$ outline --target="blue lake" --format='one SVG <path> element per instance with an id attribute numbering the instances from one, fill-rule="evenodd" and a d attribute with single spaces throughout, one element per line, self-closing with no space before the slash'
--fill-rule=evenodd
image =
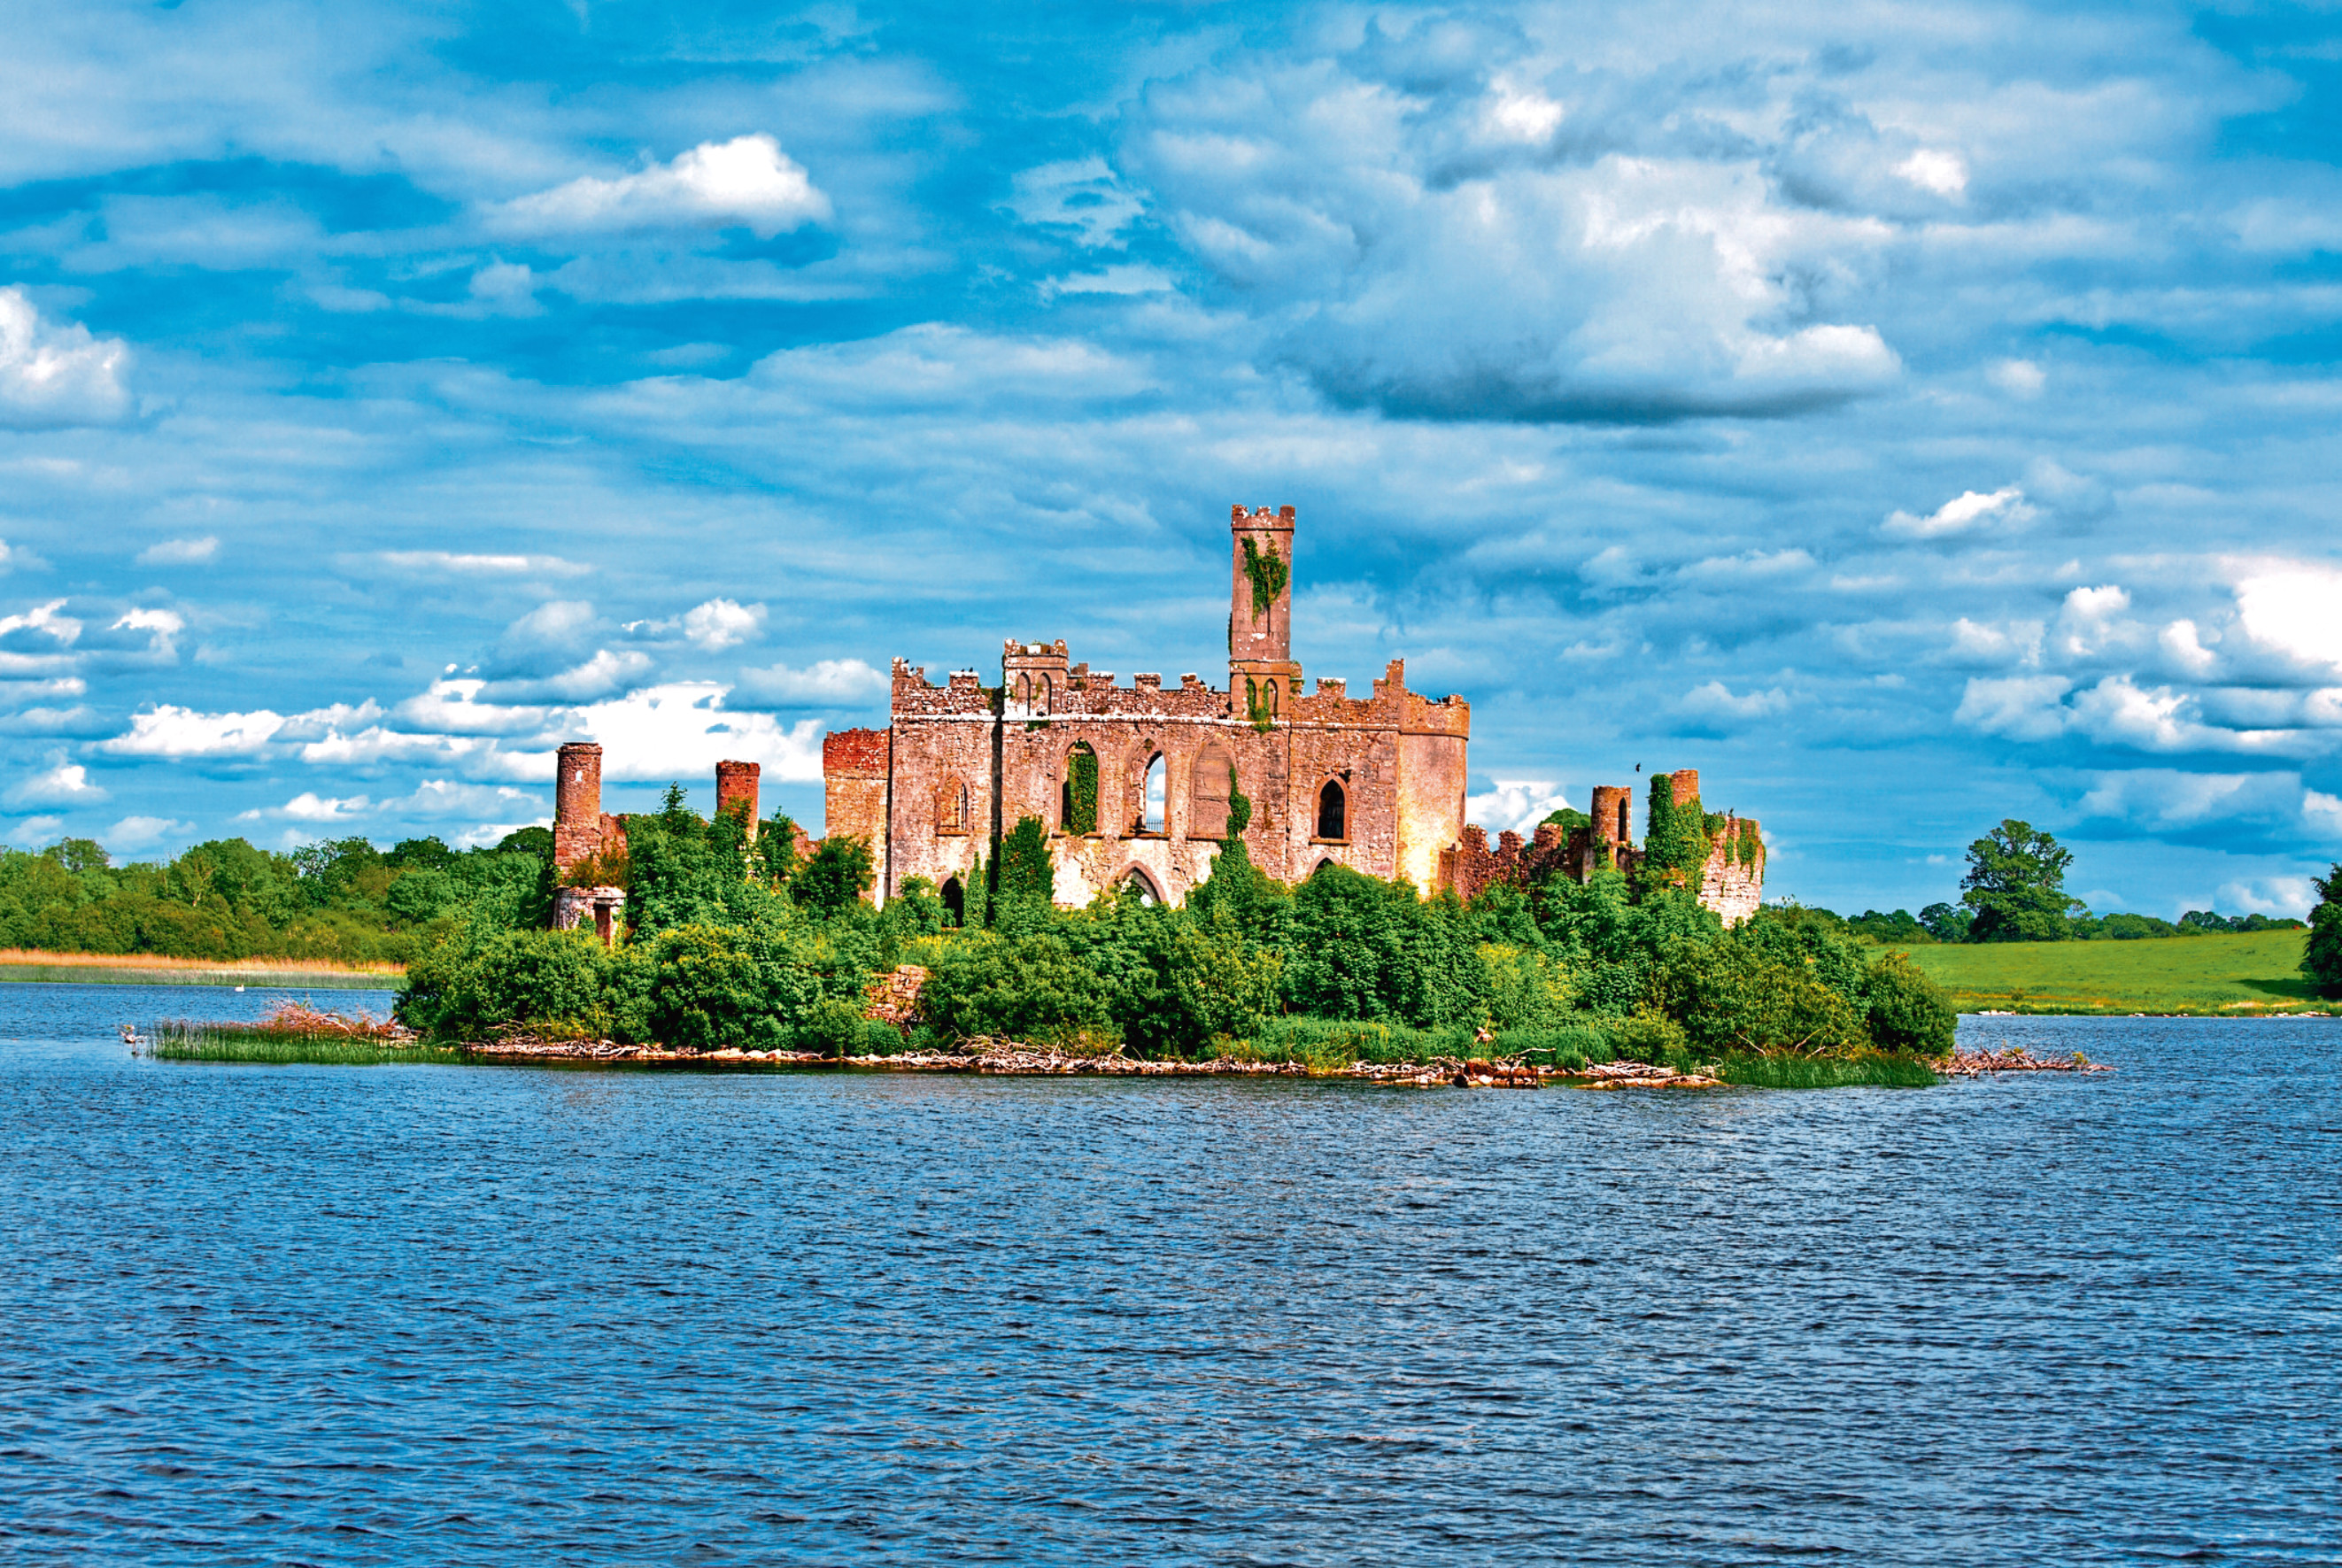
<path id="1" fill-rule="evenodd" d="M 1404 1091 L 1306 1082 L 1086 1081 L 430 1067 L 241 1067 L 131 1058 L 117 1023 L 255 1014 L 272 993 L 11 984 L 0 1011 L 0 1560 L 159 1563 L 772 1562 L 1738 1563 L 1825 1557 L 1858 1564 L 2342 1561 L 2342 1021 L 1964 1020 L 1965 1039 L 2086 1051 L 2117 1074 L 2018 1076 L 1907 1092 L 1624 1094 Z"/>

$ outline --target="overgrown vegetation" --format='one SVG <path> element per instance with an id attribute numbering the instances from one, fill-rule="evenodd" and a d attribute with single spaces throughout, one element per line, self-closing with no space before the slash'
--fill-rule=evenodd
<path id="1" fill-rule="evenodd" d="M 2342 864 L 2332 864 L 2327 876 L 2313 880 L 2320 900 L 2313 909 L 2301 971 L 2326 996 L 2342 995 Z"/>
<path id="2" fill-rule="evenodd" d="M 1723 1063 L 1782 1054 L 1845 1061 L 1929 1056 L 1949 1049 L 1956 1018 L 1929 981 L 1898 958 L 1878 963 L 1849 933 L 1792 913 L 1768 912 L 1730 933 L 1681 884 L 1631 885 L 1616 874 L 1491 887 L 1470 904 L 1334 865 L 1289 888 L 1256 867 L 1241 835 L 1253 808 L 1231 780 L 1230 828 L 1206 880 L 1178 910 L 1112 890 L 1078 911 L 1055 907 L 1052 841 L 1038 818 L 1021 818 L 966 883 L 957 920 L 924 882 L 907 884 L 881 913 L 858 896 L 871 878 L 866 845 L 833 838 L 786 878 L 745 844 L 744 824 L 699 821 L 675 792 L 661 814 L 630 819 L 629 934 L 614 951 L 587 934 L 470 924 L 452 932 L 412 966 L 398 1016 L 434 1041 L 475 1040 L 509 1028 L 686 1047 L 790 1048 L 850 1054 L 981 1036 L 1161 1056 L 1254 1055 L 1327 1064 L 1507 1053 L 1558 1060 Z M 910 1039 L 859 1017 L 864 988 L 902 962 L 925 966 L 924 1024 Z M 1710 828 L 1695 808 L 1677 814 L 1704 844 Z M 1877 1068 L 1830 1070 L 1873 1083 Z"/>

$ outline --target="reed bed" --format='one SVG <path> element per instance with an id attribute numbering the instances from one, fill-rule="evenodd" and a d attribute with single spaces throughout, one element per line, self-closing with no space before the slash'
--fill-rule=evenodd
<path id="1" fill-rule="evenodd" d="M 249 1023 L 172 1019 L 157 1023 L 145 1039 L 133 1037 L 134 1048 L 143 1044 L 152 1057 L 173 1060 L 275 1064 L 375 1064 L 391 1063 L 459 1062 L 466 1059 L 461 1048 L 425 1045 L 415 1032 L 391 1020 L 362 1013 L 345 1014 L 320 1009 L 306 1002 L 286 999 L 275 1004 L 262 1018 Z"/>

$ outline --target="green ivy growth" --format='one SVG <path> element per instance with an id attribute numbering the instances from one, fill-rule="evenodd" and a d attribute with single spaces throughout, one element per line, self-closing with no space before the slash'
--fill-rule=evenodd
<path id="1" fill-rule="evenodd" d="M 1231 765 L 1229 769 L 1229 792 L 1226 834 L 1226 839 L 1233 840 L 1240 838 L 1252 818 L 1252 803 L 1239 790 L 1235 768 Z"/>
<path id="2" fill-rule="evenodd" d="M 1709 854 L 1711 828 L 1696 797 L 1678 804 L 1673 798 L 1671 775 L 1662 774 L 1652 776 L 1648 792 L 1648 820 L 1643 872 L 1644 887 L 1648 891 L 1676 886 L 1697 895 L 1703 886 L 1705 866 Z"/>
<path id="3" fill-rule="evenodd" d="M 1076 746 L 1068 756 L 1066 775 L 1068 794 L 1065 829 L 1068 834 L 1081 835 L 1097 832 L 1098 790 L 1098 762 L 1094 752 L 1086 743 Z"/>
<path id="4" fill-rule="evenodd" d="M 1256 617 L 1266 614 L 1283 593 L 1289 580 L 1289 564 L 1278 556 L 1273 545 L 1266 550 L 1258 549 L 1253 537 L 1246 536 L 1243 541 L 1246 571 L 1251 584 L 1253 608 Z"/>
<path id="5" fill-rule="evenodd" d="M 1757 825 L 1754 821 L 1744 819 L 1739 822 L 1736 849 L 1737 861 L 1745 870 L 1753 870 L 1764 853 Z"/>
<path id="6" fill-rule="evenodd" d="M 1263 699 L 1257 683 L 1251 677 L 1247 677 L 1246 682 L 1247 712 L 1250 722 L 1257 732 L 1265 734 L 1272 730 L 1275 721 L 1272 710 Z"/>

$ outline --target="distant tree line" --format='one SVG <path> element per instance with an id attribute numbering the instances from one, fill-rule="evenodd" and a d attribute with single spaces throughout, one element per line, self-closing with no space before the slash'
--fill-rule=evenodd
<path id="1" fill-rule="evenodd" d="M 320 841 L 282 854 L 263 850 L 240 838 L 206 841 L 167 861 L 115 864 L 101 844 L 71 838 L 36 853 L 0 849 L 0 946 L 44 950 L 222 960 L 275 957 L 355 962 L 408 962 L 461 923 L 482 922 L 506 927 L 544 924 L 550 915 L 551 834 L 534 826 L 510 834 L 494 847 L 456 851 L 435 837 L 408 838 L 385 852 L 362 836 Z"/>
<path id="2" fill-rule="evenodd" d="M 2176 922 L 2129 913 L 2096 914 L 2065 890 L 2065 877 L 2075 857 L 2050 834 L 2009 818 L 1969 845 L 1960 901 L 1930 904 L 1915 916 L 1905 910 L 1840 917 L 1827 910 L 1810 909 L 1807 917 L 1836 923 L 1857 938 L 1885 945 L 1907 946 L 1928 944 L 2167 938 L 2217 934 L 2307 929 L 2305 921 L 2260 914 L 2224 915 L 2209 910 L 2188 911 Z"/>

